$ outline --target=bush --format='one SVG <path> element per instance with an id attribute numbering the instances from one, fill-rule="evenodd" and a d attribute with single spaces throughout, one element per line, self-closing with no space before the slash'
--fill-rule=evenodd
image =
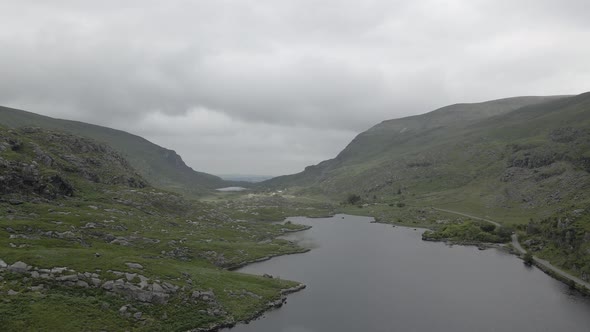
<path id="1" fill-rule="evenodd" d="M 503 242 L 507 242 L 510 241 L 512 233 L 514 232 L 513 228 L 509 227 L 500 227 L 496 229 L 496 234 L 500 237 Z"/>
<path id="2" fill-rule="evenodd" d="M 534 263 L 533 256 L 530 252 L 527 251 L 524 255 L 523 257 L 523 261 L 526 265 L 530 266 Z"/>
<path id="3" fill-rule="evenodd" d="M 485 232 L 491 233 L 492 232 L 496 229 L 496 226 L 494 224 L 488 223 L 482 223 L 484 224 L 480 224 L 480 229 Z"/>
<path id="4" fill-rule="evenodd" d="M 355 194 L 350 194 L 347 199 L 347 202 L 352 205 L 354 205 L 360 202 L 361 201 L 361 197 L 359 195 Z"/>

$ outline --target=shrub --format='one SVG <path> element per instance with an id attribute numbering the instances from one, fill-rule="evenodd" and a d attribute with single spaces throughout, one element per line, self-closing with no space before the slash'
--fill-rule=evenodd
<path id="1" fill-rule="evenodd" d="M 526 265 L 530 266 L 534 263 L 533 256 L 528 250 L 524 255 L 523 257 L 523 261 Z"/>
<path id="2" fill-rule="evenodd" d="M 347 202 L 352 205 L 354 205 L 360 202 L 361 201 L 361 197 L 359 195 L 355 194 L 350 194 L 347 199 Z"/>
<path id="3" fill-rule="evenodd" d="M 496 226 L 494 224 L 488 223 L 482 223 L 484 224 L 480 224 L 480 229 L 485 232 L 491 233 L 492 232 L 496 229 Z"/>

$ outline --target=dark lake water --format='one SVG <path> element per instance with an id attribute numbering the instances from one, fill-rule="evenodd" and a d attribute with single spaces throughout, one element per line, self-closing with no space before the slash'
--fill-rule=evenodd
<path id="1" fill-rule="evenodd" d="M 310 230 L 290 235 L 290 239 L 300 241 L 301 245 L 313 248 L 309 253 L 279 257 L 242 268 L 241 272 L 256 274 L 268 273 L 283 278 L 307 283 L 307 289 L 289 296 L 287 304 L 280 309 L 266 313 L 262 318 L 245 325 L 238 325 L 230 332 L 265 331 L 279 332 L 362 331 L 566 331 L 590 331 L 590 299 L 582 296 L 535 268 L 528 268 L 516 257 L 494 249 L 481 251 L 474 247 L 448 246 L 442 243 L 425 242 L 420 239 L 422 230 L 369 223 L 370 218 L 338 215 L 330 219 L 288 218 L 294 222 L 314 226 Z"/>

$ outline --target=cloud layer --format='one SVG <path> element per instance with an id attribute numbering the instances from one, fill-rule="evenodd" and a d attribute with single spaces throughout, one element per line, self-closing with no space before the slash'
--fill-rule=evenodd
<path id="1" fill-rule="evenodd" d="M 516 1 L 481 0 L 365 1 L 336 0 L 176 1 L 50 1 L 17 0 L 0 2 L 0 14 L 4 28 L 0 30 L 0 104 L 58 117 L 81 120 L 131 131 L 179 152 L 193 168 L 213 173 L 283 174 L 299 171 L 305 166 L 335 156 L 355 134 L 382 120 L 420 113 L 455 102 L 479 101 L 518 95 L 572 94 L 590 90 L 590 21 L 586 20 L 590 5 L 585 1 L 520 0 Z"/>

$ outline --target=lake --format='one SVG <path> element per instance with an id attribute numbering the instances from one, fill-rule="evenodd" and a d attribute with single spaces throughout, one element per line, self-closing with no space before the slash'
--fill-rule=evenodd
<path id="1" fill-rule="evenodd" d="M 238 192 L 247 190 L 247 188 L 241 187 L 226 187 L 224 188 L 220 188 L 216 189 L 217 191 L 224 192 Z"/>
<path id="2" fill-rule="evenodd" d="M 370 223 L 373 218 L 338 215 L 332 218 L 310 219 L 301 217 L 289 218 L 293 222 L 314 226 L 309 230 L 292 234 L 286 237 L 312 249 L 309 253 L 278 257 L 241 268 L 240 272 L 256 274 L 268 273 L 282 278 L 300 281 L 308 285 L 305 290 L 288 296 L 287 304 L 279 309 L 268 312 L 260 319 L 231 328 L 230 332 L 255 332 L 392 331 L 569 331 L 590 331 L 590 300 L 533 267 L 526 267 L 517 257 L 495 249 L 479 250 L 475 247 L 455 246 L 420 240 L 423 230 Z"/>

